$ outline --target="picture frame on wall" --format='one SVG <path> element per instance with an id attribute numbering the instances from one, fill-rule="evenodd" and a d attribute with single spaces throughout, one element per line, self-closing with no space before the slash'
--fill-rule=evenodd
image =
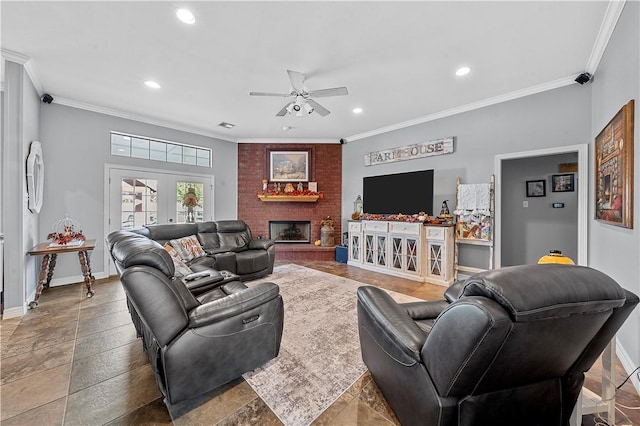
<path id="1" fill-rule="evenodd" d="M 279 150 L 268 150 L 267 167 L 269 174 L 269 181 L 274 182 L 309 182 L 310 178 L 310 171 L 311 149 L 305 149 L 303 150 L 289 150 L 285 151 Z"/>
<path id="2" fill-rule="evenodd" d="M 557 174 L 552 176 L 552 192 L 574 192 L 574 174 Z"/>
<path id="3" fill-rule="evenodd" d="M 531 180 L 526 182 L 526 197 L 546 197 L 546 180 Z"/>
<path id="4" fill-rule="evenodd" d="M 619 110 L 595 138 L 595 208 L 595 219 L 613 225 L 633 229 L 633 163 L 634 159 L 633 146 L 634 101 L 631 100 Z"/>

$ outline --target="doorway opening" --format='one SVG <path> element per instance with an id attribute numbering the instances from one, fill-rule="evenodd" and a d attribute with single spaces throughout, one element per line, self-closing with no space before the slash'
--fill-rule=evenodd
<path id="1" fill-rule="evenodd" d="M 519 200 L 507 199 L 508 194 L 504 191 L 506 187 L 503 174 L 504 169 L 509 161 L 521 159 L 532 159 L 549 156 L 573 153 L 577 154 L 578 170 L 576 174 L 575 190 L 577 194 L 577 237 L 575 242 L 576 254 L 576 264 L 586 266 L 588 261 L 587 254 L 587 237 L 588 195 L 589 180 L 588 169 L 588 145 L 582 144 L 531 151 L 499 155 L 495 157 L 495 173 L 496 177 L 495 198 L 495 228 L 494 232 L 495 250 L 495 268 L 503 267 L 502 258 L 502 251 L 507 249 L 503 243 L 503 206 L 507 207 L 519 203 L 520 207 L 524 204 Z M 512 236 L 521 240 L 522 236 Z M 550 201 L 548 208 L 553 208 Z M 540 252 L 540 257 L 545 254 Z"/>

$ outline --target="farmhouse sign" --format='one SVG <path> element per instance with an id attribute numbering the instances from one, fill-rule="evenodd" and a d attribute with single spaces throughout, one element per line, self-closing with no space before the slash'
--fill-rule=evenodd
<path id="1" fill-rule="evenodd" d="M 365 166 L 369 166 L 426 157 L 453 153 L 453 147 L 454 137 L 448 137 L 440 139 L 433 140 L 422 143 L 405 146 L 391 149 L 372 152 L 365 154 L 364 158 L 365 162 Z"/>

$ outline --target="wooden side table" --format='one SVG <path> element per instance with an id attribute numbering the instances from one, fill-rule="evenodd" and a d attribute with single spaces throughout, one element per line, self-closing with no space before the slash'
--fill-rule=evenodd
<path id="1" fill-rule="evenodd" d="M 43 255 L 42 264 L 36 290 L 35 299 L 29 303 L 29 307 L 32 309 L 38 305 L 38 300 L 43 290 L 49 287 L 53 274 L 56 263 L 57 255 L 63 253 L 77 253 L 78 255 L 87 291 L 87 297 L 92 297 L 95 293 L 92 287 L 95 279 L 91 272 L 89 254 L 87 253 L 95 248 L 95 239 L 87 240 L 81 245 L 74 245 L 50 246 L 48 242 L 39 244 L 32 248 L 28 253 L 30 255 Z"/>

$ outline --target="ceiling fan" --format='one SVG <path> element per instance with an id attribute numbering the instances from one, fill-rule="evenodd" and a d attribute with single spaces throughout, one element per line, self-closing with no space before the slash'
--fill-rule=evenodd
<path id="1" fill-rule="evenodd" d="M 287 97 L 293 99 L 283 107 L 275 116 L 285 116 L 287 113 L 298 116 L 303 116 L 303 110 L 308 114 L 315 112 L 324 117 L 331 112 L 311 98 L 313 98 L 348 95 L 347 87 L 330 88 L 317 90 L 309 90 L 304 86 L 305 76 L 299 72 L 288 70 L 287 71 L 291 84 L 291 89 L 289 93 L 249 92 L 249 96 L 264 96 Z"/>

